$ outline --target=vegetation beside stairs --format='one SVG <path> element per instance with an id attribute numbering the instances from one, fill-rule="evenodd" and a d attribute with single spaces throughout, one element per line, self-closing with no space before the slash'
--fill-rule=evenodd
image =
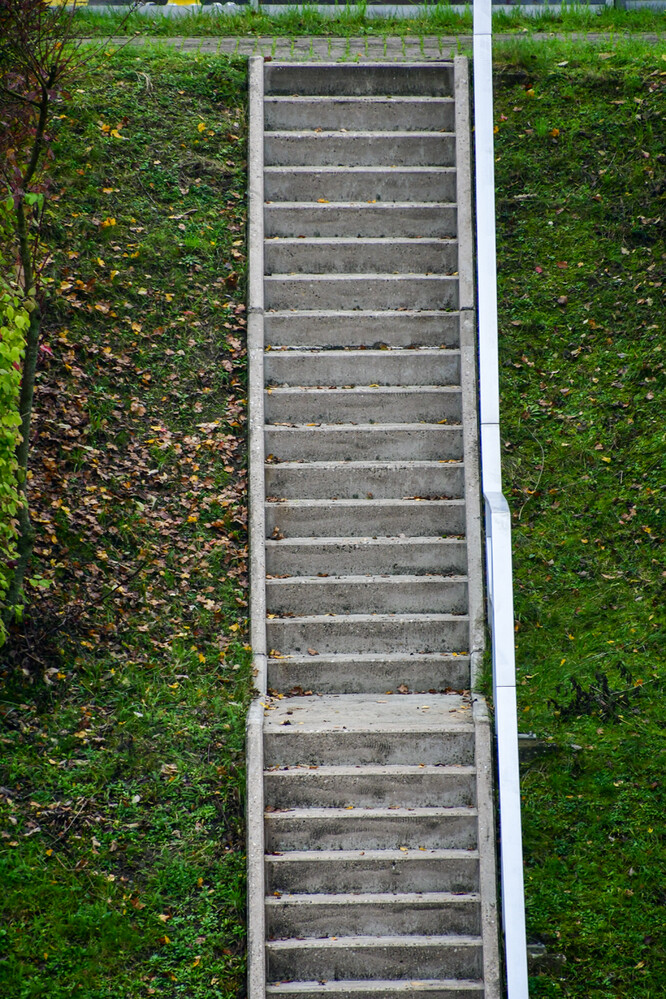
<path id="1" fill-rule="evenodd" d="M 39 411 L 32 483 L 41 534 L 35 570 L 53 585 L 33 595 L 27 624 L 2 650 L 0 816 L 0 985 L 7 996 L 46 998 L 242 996 L 244 969 L 243 723 L 252 680 L 245 627 L 243 267 L 245 98 L 243 63 L 126 49 L 91 73 L 62 113 L 58 197 L 50 206 L 48 237 L 54 247 L 53 300 L 39 375 Z M 550 964 L 531 980 L 531 994 L 539 999 L 656 997 L 666 976 L 664 796 L 663 440 L 664 348 L 660 315 L 664 262 L 664 86 L 666 66 L 660 49 L 617 45 L 610 53 L 559 43 L 498 49 L 496 90 L 501 332 L 505 488 L 513 509 L 521 726 L 544 740 L 523 773 L 528 930 L 567 962 Z M 116 140 L 101 125 L 121 126 Z"/>

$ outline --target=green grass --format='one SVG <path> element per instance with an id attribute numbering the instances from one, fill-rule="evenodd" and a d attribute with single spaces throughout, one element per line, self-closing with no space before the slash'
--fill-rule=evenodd
<path id="1" fill-rule="evenodd" d="M 258 35 L 278 36 L 315 35 L 329 36 L 446 35 L 472 32 L 471 8 L 461 15 L 444 3 L 438 3 L 408 19 L 368 16 L 366 5 L 341 5 L 333 14 L 319 13 L 313 5 L 294 5 L 293 9 L 277 14 L 265 9 L 248 9 L 236 14 L 221 14 L 196 11 L 172 18 L 134 13 L 128 17 L 121 12 L 97 13 L 91 9 L 78 11 L 77 19 L 83 32 L 92 35 L 133 35 L 199 37 L 209 36 Z M 535 16 L 529 16 L 516 9 L 493 14 L 494 31 L 523 33 L 587 31 L 622 33 L 664 31 L 665 13 L 646 9 L 633 11 L 604 7 L 597 11 L 586 6 L 571 5 L 558 13 L 547 8 Z"/>
<path id="2" fill-rule="evenodd" d="M 34 570 L 52 583 L 45 595 L 35 594 L 25 627 L 4 650 L 0 692 L 0 990 L 13 999 L 142 999 L 147 996 L 228 999 L 244 994 L 243 721 L 252 682 L 246 627 L 244 264 L 245 77 L 243 64 L 212 57 L 181 57 L 150 46 L 137 57 L 127 48 L 90 74 L 63 108 L 47 237 L 54 254 L 46 343 L 40 366 L 31 498 L 40 532 Z M 658 999 L 666 979 L 664 796 L 664 363 L 663 320 L 665 155 L 663 49 L 618 42 L 603 49 L 526 40 L 497 46 L 496 123 L 504 485 L 513 511 L 520 724 L 552 745 L 523 771 L 528 933 L 568 960 L 532 979 L 531 999 Z"/>
<path id="3" fill-rule="evenodd" d="M 34 570 L 52 584 L 44 597 L 34 593 L 26 627 L 3 652 L 0 674 L 0 874 L 4 888 L 0 905 L 0 993 L 14 999 L 140 996 L 235 997 L 242 993 L 244 972 L 244 719 L 252 683 L 246 620 L 244 260 L 245 256 L 245 64 L 158 54 L 140 61 L 126 51 L 91 68 L 62 111 L 56 147 L 57 169 L 45 236 L 53 251 L 43 352 L 38 379 L 31 501 L 39 533 Z"/>
<path id="4" fill-rule="evenodd" d="M 663 549 L 666 506 L 663 289 L 666 254 L 663 223 L 666 189 L 665 99 L 666 69 L 662 50 L 620 46 L 604 54 L 568 45 L 501 46 L 496 87 L 501 384 L 505 487 L 513 510 L 515 594 L 520 727 L 552 742 L 552 747 L 526 767 L 523 778 L 528 924 L 530 935 L 568 958 L 565 966 L 533 979 L 532 997 L 657 997 L 666 979 L 664 793 L 666 686 Z"/>

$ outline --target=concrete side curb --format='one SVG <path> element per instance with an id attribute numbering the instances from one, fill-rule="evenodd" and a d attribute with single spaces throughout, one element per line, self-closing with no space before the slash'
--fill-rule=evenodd
<path id="1" fill-rule="evenodd" d="M 261 697 L 266 694 L 267 672 L 265 567 L 265 530 L 263 364 L 264 358 L 263 297 L 263 200 L 263 59 L 253 56 L 249 61 L 249 100 L 250 122 L 248 163 L 249 193 L 249 293 L 248 297 L 249 429 L 249 531 L 250 553 L 250 636 L 254 655 L 255 685 L 260 695 L 252 704 L 248 715 L 246 735 L 247 763 L 247 808 L 248 930 L 248 999 L 264 999 L 266 975 L 265 936 L 263 733 L 264 708 Z"/>
<path id="2" fill-rule="evenodd" d="M 471 135 L 469 107 L 469 75 L 467 58 L 458 56 L 454 61 L 456 109 L 456 141 L 459 269 L 460 335 L 461 372 L 466 511 L 466 532 L 468 557 L 471 686 L 473 690 L 478 681 L 484 647 L 485 627 L 481 538 L 482 534 L 477 406 L 476 329 L 472 211 Z"/>
<path id="3" fill-rule="evenodd" d="M 477 782 L 478 841 L 479 863 L 479 889 L 481 900 L 481 930 L 483 946 L 483 959 L 484 999 L 500 999 L 500 978 L 499 955 L 495 833 L 493 794 L 493 777 L 490 724 L 485 697 L 474 695 L 473 714 L 475 733 L 475 755 Z"/>

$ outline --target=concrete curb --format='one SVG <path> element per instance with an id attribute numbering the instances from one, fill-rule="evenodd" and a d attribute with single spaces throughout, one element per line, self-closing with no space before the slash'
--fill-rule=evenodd
<path id="1" fill-rule="evenodd" d="M 264 358 L 263 297 L 263 158 L 263 61 L 259 56 L 249 59 L 249 139 L 248 162 L 249 192 L 249 284 L 248 307 L 249 421 L 249 531 L 250 553 L 250 636 L 254 656 L 255 682 L 259 695 L 252 704 L 248 714 L 246 734 L 247 764 L 247 792 L 248 948 L 248 999 L 264 999 L 266 977 L 265 934 L 263 739 L 263 698 L 266 693 L 267 673 L 265 566 L 264 414 L 263 368 Z"/>
<path id="2" fill-rule="evenodd" d="M 469 82 L 468 59 L 458 56 L 454 61 L 456 108 L 456 150 L 459 260 L 460 334 L 463 436 L 466 509 L 466 535 L 468 550 L 468 575 L 471 685 L 473 690 L 478 682 L 485 642 L 485 623 L 483 585 L 481 508 L 477 406 L 476 343 L 476 327 L 472 214 L 471 134 L 469 108 Z"/>
<path id="3" fill-rule="evenodd" d="M 496 838 L 494 817 L 493 778 L 490 725 L 487 704 L 482 696 L 474 695 L 473 714 L 475 733 L 475 758 L 477 778 L 478 847 L 479 857 L 479 888 L 481 900 L 481 927 L 483 946 L 483 957 L 484 999 L 500 999 L 500 983 L 496 859 Z"/>
<path id="4" fill-rule="evenodd" d="M 283 61 L 341 61 L 345 62 L 404 61 L 415 62 L 448 60 L 464 50 L 472 50 L 472 36 L 468 34 L 446 36 L 429 35 L 409 37 L 390 36 L 384 37 L 290 36 L 175 36 L 171 37 L 161 36 L 111 37 L 107 44 L 122 46 L 158 45 L 173 48 L 183 53 L 217 54 L 244 57 L 255 55 Z M 555 40 L 594 45 L 614 46 L 618 41 L 635 41 L 656 45 L 666 40 L 666 32 L 640 33 L 610 33 L 594 32 L 544 33 L 494 34 L 494 43 L 527 41 L 546 42 Z M 86 43 L 99 44 L 99 39 L 87 38 Z"/>

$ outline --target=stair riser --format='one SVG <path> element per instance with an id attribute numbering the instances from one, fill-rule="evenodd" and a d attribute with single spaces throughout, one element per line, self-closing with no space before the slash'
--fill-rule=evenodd
<path id="1" fill-rule="evenodd" d="M 274 345 L 347 347 L 352 346 L 372 346 L 390 343 L 392 347 L 427 346 L 446 346 L 455 348 L 459 346 L 459 313 L 400 312 L 313 312 L 309 312 L 275 314 L 267 312 L 264 317 L 266 343 Z"/>
<path id="2" fill-rule="evenodd" d="M 473 733 L 466 731 L 450 733 L 395 732 L 383 733 L 352 733 L 341 731 L 328 733 L 324 739 L 320 733 L 299 732 L 296 725 L 294 731 L 287 734 L 265 733 L 265 766 L 394 764 L 415 765 L 421 764 L 472 765 L 474 757 Z M 421 841 L 416 845 L 426 845 Z"/>
<path id="3" fill-rule="evenodd" d="M 303 983 L 283 983 L 267 986 L 266 995 L 275 999 L 322 999 L 322 995 L 329 995 L 331 999 L 419 999 L 484 999 L 484 988 L 480 982 L 462 982 L 457 984 L 451 981 L 445 982 L 439 987 L 432 982 L 395 981 L 386 983 L 368 982 L 365 988 L 359 982 L 350 987 L 341 982 L 328 986 L 325 994 L 317 982 L 310 985 Z"/>
<path id="4" fill-rule="evenodd" d="M 301 386 L 386 385 L 399 386 L 432 385 L 456 385 L 460 383 L 460 356 L 457 350 L 438 350 L 437 352 L 423 351 L 376 351 L 267 352 L 264 363 L 265 379 L 267 383 Z"/>
<path id="5" fill-rule="evenodd" d="M 345 276 L 321 275 L 287 276 L 266 276 L 264 283 L 265 307 L 269 309 L 361 309 L 370 310 L 379 308 L 392 309 L 458 309 L 458 279 L 454 277 L 395 275 Z"/>
<path id="6" fill-rule="evenodd" d="M 308 648 L 315 648 L 320 654 L 333 653 L 372 653 L 391 652 L 398 648 L 404 652 L 467 652 L 469 644 L 468 625 L 467 618 L 434 623 L 427 619 L 422 621 L 413 618 L 406 622 L 384 618 L 375 622 L 363 619 L 329 617 L 324 620 L 277 618 L 266 622 L 268 648 L 277 650 L 283 654 L 297 653 L 306 654 Z"/>
<path id="7" fill-rule="evenodd" d="M 265 163 L 272 165 L 342 165 L 351 166 L 399 164 L 406 166 L 453 166 L 455 162 L 455 135 L 438 133 L 407 135 L 380 135 L 369 133 L 284 133 L 266 132 L 264 147 Z"/>
<path id="8" fill-rule="evenodd" d="M 389 690 L 396 692 L 403 683 L 410 690 L 419 691 L 440 690 L 461 690 L 470 688 L 470 671 L 467 657 L 443 658 L 441 664 L 413 662 L 406 659 L 403 665 L 385 664 L 378 660 L 370 664 L 357 665 L 350 663 L 343 666 L 321 655 L 302 660 L 270 658 L 268 665 L 268 686 L 273 689 L 287 692 L 299 686 L 302 690 L 315 690 L 322 693 L 371 693 L 384 694 Z"/>
<path id="9" fill-rule="evenodd" d="M 264 176 L 264 193 L 267 201 L 312 202 L 321 198 L 330 201 L 366 202 L 372 200 L 388 202 L 414 200 L 414 194 L 418 191 L 418 200 L 422 202 L 450 202 L 456 199 L 456 181 L 455 172 L 449 168 L 411 168 L 411 170 L 398 168 L 327 168 L 297 169 L 292 167 L 267 167 Z"/>
<path id="10" fill-rule="evenodd" d="M 448 860 L 433 858 L 419 852 L 400 855 L 402 859 L 389 861 L 382 857 L 369 859 L 360 856 L 354 859 L 318 860 L 314 857 L 302 860 L 292 860 L 287 856 L 266 858 L 266 891 L 327 893 L 344 892 L 419 892 L 442 891 L 462 892 L 478 890 L 478 861 L 473 856 Z"/>
<path id="11" fill-rule="evenodd" d="M 481 945 L 459 946 L 424 945 L 411 942 L 389 946 L 380 943 L 367 945 L 353 944 L 343 948 L 323 944 L 304 948 L 295 941 L 293 947 L 267 945 L 268 971 L 269 980 L 292 979 L 306 981 L 313 979 L 333 980 L 387 978 L 478 978 L 482 974 Z"/>
<path id="12" fill-rule="evenodd" d="M 344 578 L 339 581 L 321 578 L 298 581 L 266 580 L 267 608 L 269 613 L 305 615 L 328 613 L 348 614 L 397 613 L 425 614 L 430 613 L 463 614 L 467 612 L 467 584 L 463 581 L 438 580 L 425 577 L 413 577 L 405 581 L 386 577 L 382 580 L 356 581 L 352 582 Z M 365 568 L 359 564 L 358 572 Z"/>
<path id="13" fill-rule="evenodd" d="M 287 499 L 325 499 L 335 497 L 339 499 L 393 498 L 404 499 L 417 497 L 421 499 L 460 499 L 464 489 L 464 473 L 461 466 L 435 463 L 414 468 L 407 465 L 388 464 L 384 465 L 359 465 L 346 462 L 325 464 L 313 462 L 307 464 L 267 465 L 265 478 L 267 495 Z"/>
<path id="14" fill-rule="evenodd" d="M 285 808 L 316 807 L 343 807 L 350 804 L 359 807 L 387 807 L 391 805 L 410 807 L 451 807 L 474 806 L 476 802 L 475 775 L 470 773 L 458 774 L 453 773 L 396 775 L 391 773 L 365 775 L 360 771 L 353 775 L 322 774 L 316 771 L 269 771 L 264 776 L 265 800 L 267 804 Z"/>
<path id="15" fill-rule="evenodd" d="M 268 97 L 264 105 L 264 126 L 269 131 L 316 129 L 328 130 L 399 131 L 439 131 L 452 132 L 454 128 L 454 102 L 446 97 L 425 103 L 418 98 L 402 100 L 379 99 L 372 101 L 350 98 L 304 98 L 297 100 L 281 100 Z"/>
<path id="16" fill-rule="evenodd" d="M 369 849 L 398 849 L 401 845 L 411 848 L 464 849 L 476 847 L 476 817 L 455 817 L 414 818 L 411 814 L 380 818 L 352 809 L 347 818 L 295 818 L 287 813 L 267 813 L 265 826 L 266 850 L 271 851 L 322 849 L 364 850 Z"/>
<path id="17" fill-rule="evenodd" d="M 265 65 L 265 91 L 267 95 L 309 94 L 314 95 L 346 95 L 356 96 L 377 94 L 447 96 L 453 95 L 453 65 L 411 65 L 387 64 L 355 66 L 351 64 L 325 63 L 316 65 Z"/>
<path id="18" fill-rule="evenodd" d="M 286 237 L 391 237 L 414 238 L 418 237 L 445 238 L 455 237 L 457 232 L 457 210 L 455 205 L 396 205 L 379 202 L 375 204 L 306 204 L 286 205 L 276 204 L 266 205 L 264 211 L 265 237 L 281 236 Z"/>
<path id="19" fill-rule="evenodd" d="M 338 274 L 353 273 L 419 273 L 453 274 L 458 268 L 458 249 L 456 242 L 435 242 L 416 239 L 410 242 L 405 240 L 368 243 L 364 242 L 331 242 L 313 243 L 298 239 L 281 242 L 269 238 L 264 246 L 265 274 L 315 273 L 319 274 L 334 273 Z"/>
<path id="20" fill-rule="evenodd" d="M 370 501 L 320 505 L 277 503 L 267 503 L 265 510 L 267 536 L 272 535 L 276 528 L 286 537 L 320 537 L 353 536 L 366 537 L 389 536 L 420 536 L 463 535 L 465 530 L 465 512 L 463 501 L 440 501 L 379 506 Z"/>
<path id="21" fill-rule="evenodd" d="M 278 388 L 267 392 L 265 396 L 265 411 L 267 423 L 328 423 L 332 424 L 381 421 L 394 423 L 437 422 L 445 420 L 453 424 L 459 424 L 461 420 L 462 401 L 460 392 L 453 388 L 443 387 L 440 391 L 426 388 L 419 392 L 410 391 L 406 386 L 402 392 L 398 386 L 393 392 L 378 388 L 334 389 L 326 390 L 291 388 Z"/>
<path id="22" fill-rule="evenodd" d="M 341 905 L 337 904 L 291 905 L 287 902 L 267 906 L 267 935 L 273 939 L 308 938 L 360 935 L 437 935 L 454 934 L 475 935 L 480 932 L 480 916 L 478 902 L 450 903 L 434 906 L 425 900 L 419 903 L 367 904 Z"/>
<path id="23" fill-rule="evenodd" d="M 367 425 L 362 428 L 353 427 L 339 428 L 326 426 L 297 428 L 267 428 L 265 432 L 265 454 L 271 454 L 280 461 L 299 460 L 364 460 L 385 461 L 410 460 L 416 455 L 422 460 L 463 459 L 463 441 L 461 428 L 433 425 L 421 428 L 403 429 L 398 425 L 387 427 Z"/>
<path id="24" fill-rule="evenodd" d="M 465 542 L 444 540 L 434 538 L 426 541 L 410 542 L 404 540 L 386 541 L 343 542 L 333 543 L 316 540 L 311 543 L 266 542 L 266 571 L 272 575 L 309 576 L 324 572 L 330 575 L 354 574 L 363 565 L 363 572 L 390 574 L 406 574 L 428 572 L 446 574 L 463 574 L 467 571 Z"/>

